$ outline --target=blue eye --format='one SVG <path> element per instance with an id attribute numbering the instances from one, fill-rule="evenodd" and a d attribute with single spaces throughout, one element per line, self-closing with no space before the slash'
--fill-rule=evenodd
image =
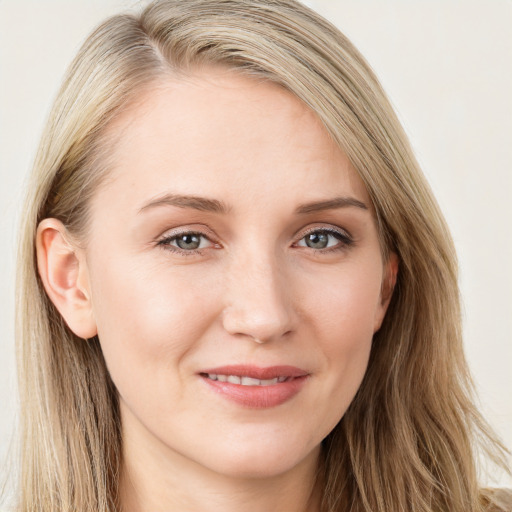
<path id="1" fill-rule="evenodd" d="M 199 250 L 208 247 L 212 245 L 211 241 L 204 235 L 200 233 L 190 232 L 186 232 L 167 237 L 159 241 L 159 245 L 178 249 L 182 251 L 190 252 Z"/>
<path id="2" fill-rule="evenodd" d="M 300 247 L 306 247 L 317 250 L 327 249 L 342 248 L 349 245 L 353 242 L 350 237 L 344 233 L 333 230 L 317 229 L 306 234 L 296 245 Z"/>

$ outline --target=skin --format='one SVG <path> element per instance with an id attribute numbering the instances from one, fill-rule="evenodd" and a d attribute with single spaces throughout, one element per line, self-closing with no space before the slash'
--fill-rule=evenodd
<path id="1" fill-rule="evenodd" d="M 398 268 L 395 255 L 383 263 L 374 215 L 366 189 L 344 154 L 333 144 L 317 118 L 298 99 L 275 84 L 261 82 L 221 69 L 206 69 L 183 81 L 169 79 L 145 94 L 115 122 L 110 131 L 120 134 L 111 154 L 114 169 L 93 197 L 88 241 L 76 245 L 57 219 L 45 219 L 39 227 L 37 242 L 39 270 L 49 295 L 74 332 L 86 339 L 98 334 L 110 373 L 120 395 L 124 457 L 121 492 L 124 511 L 312 511 L 320 509 L 315 479 L 321 442 L 340 420 L 356 393 L 366 370 L 373 336 L 382 323 Z M 291 365 L 307 370 L 308 378 L 298 394 L 279 406 L 258 409 L 242 406 L 213 391 L 198 374 L 202 369 L 242 363 L 260 366 Z M 221 202 L 227 210 L 223 213 L 160 203 L 163 194 L 203 197 Z M 298 213 L 299 206 L 339 198 L 351 198 L 367 207 L 350 205 Z M 179 249 L 177 235 L 192 232 L 201 234 L 199 250 Z M 327 243 L 325 248 L 308 247 L 308 234 Z"/>

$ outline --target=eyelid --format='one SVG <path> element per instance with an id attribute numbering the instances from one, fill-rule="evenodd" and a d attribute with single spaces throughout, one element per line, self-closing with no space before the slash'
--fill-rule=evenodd
<path id="1" fill-rule="evenodd" d="M 166 229 L 164 232 L 155 239 L 156 242 L 167 239 L 169 238 L 187 234 L 195 234 L 203 236 L 208 239 L 213 241 L 216 237 L 215 233 L 211 229 L 204 225 L 200 224 L 191 224 L 189 225 L 183 225 L 173 228 Z"/>
<path id="2" fill-rule="evenodd" d="M 347 239 L 353 240 L 353 238 L 349 231 L 341 227 L 330 224 L 317 224 L 304 228 L 298 231 L 295 237 L 297 240 L 301 239 L 309 234 L 320 231 L 321 232 L 326 232 L 330 233 L 337 234 Z"/>

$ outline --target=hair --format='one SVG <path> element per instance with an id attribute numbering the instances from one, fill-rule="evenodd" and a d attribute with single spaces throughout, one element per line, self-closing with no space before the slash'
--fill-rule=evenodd
<path id="1" fill-rule="evenodd" d="M 480 488 L 477 461 L 480 453 L 504 469 L 506 452 L 475 408 L 471 381 L 463 352 L 456 257 L 448 229 L 396 116 L 375 75 L 362 56 L 339 30 L 307 7 L 293 0 L 156 0 L 138 14 L 117 15 L 105 21 L 89 36 L 71 65 L 55 103 L 37 155 L 24 210 L 18 271 L 17 320 L 19 380 L 21 399 L 21 470 L 18 511 L 119 511 L 118 484 L 121 465 L 121 436 L 117 393 L 107 370 L 97 337 L 86 341 L 73 334 L 48 298 L 38 275 L 34 243 L 38 223 L 47 216 L 59 219 L 78 238 L 86 236 L 90 199 L 107 174 L 109 138 L 104 135 L 112 121 L 155 84 L 206 65 L 223 65 L 247 75 L 280 84 L 305 103 L 317 115 L 336 144 L 344 151 L 364 182 L 373 203 L 384 258 L 392 250 L 400 260 L 396 288 L 381 329 L 375 334 L 366 376 L 347 412 L 323 442 L 323 511 L 380 512 L 474 512 L 499 508 L 498 499 Z"/>

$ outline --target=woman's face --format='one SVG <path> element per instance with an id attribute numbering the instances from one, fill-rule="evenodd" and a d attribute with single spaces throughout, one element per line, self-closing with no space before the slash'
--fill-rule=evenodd
<path id="1" fill-rule="evenodd" d="M 92 315 L 111 376 L 119 392 L 125 449 L 179 461 L 227 475 L 264 476 L 280 474 L 317 457 L 320 444 L 345 413 L 365 374 L 374 332 L 379 328 L 388 302 L 387 277 L 393 273 L 393 263 L 383 263 L 372 208 L 365 187 L 343 153 L 332 142 L 319 121 L 299 100 L 278 86 L 221 70 L 206 70 L 185 81 L 170 80 L 147 93 L 110 128 L 119 139 L 111 153 L 113 169 L 92 200 L 90 235 L 82 264 L 86 272 Z"/>

